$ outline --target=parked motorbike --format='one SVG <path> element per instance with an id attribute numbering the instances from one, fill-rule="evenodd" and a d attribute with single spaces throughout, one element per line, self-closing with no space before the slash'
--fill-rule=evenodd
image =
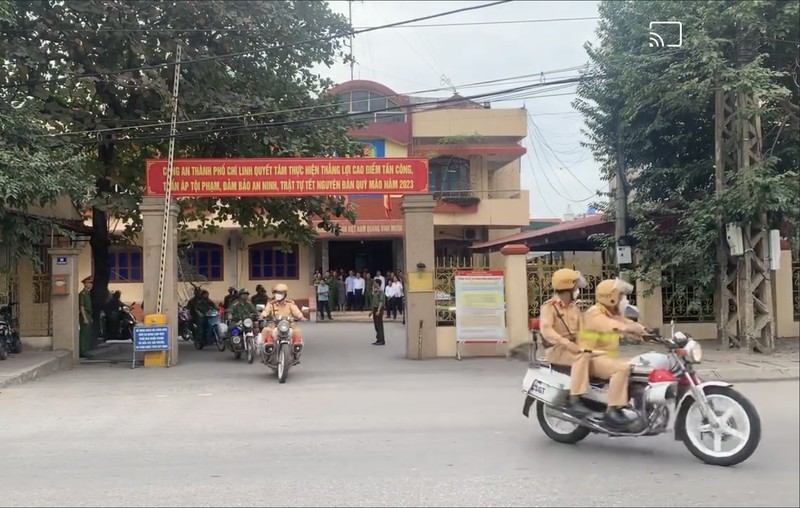
<path id="1" fill-rule="evenodd" d="M 6 306 L 0 307 L 0 342 L 3 342 L 0 345 L 0 360 L 5 360 L 9 354 L 18 354 L 22 352 L 22 344 L 18 329 L 18 325 L 13 316 L 12 308 L 17 302 L 9 302 Z"/>
<path id="2" fill-rule="evenodd" d="M 675 332 L 673 323 L 670 337 L 661 337 L 658 329 L 648 339 L 666 346 L 667 353 L 646 353 L 632 359 L 629 395 L 633 403 L 632 410 L 625 409 L 631 419 L 623 428 L 612 428 L 603 419 L 607 406 L 607 380 L 591 379 L 590 391 L 582 399 L 583 404 L 596 413 L 585 416 L 571 415 L 564 408 L 569 396 L 570 368 L 551 364 L 537 359 L 538 331 L 533 332 L 531 361 L 523 382 L 523 391 L 526 395 L 522 413 L 528 418 L 530 407 L 535 403 L 538 423 L 548 437 L 560 443 L 574 444 L 595 433 L 616 437 L 653 436 L 673 431 L 675 440 L 680 440 L 695 457 L 710 465 L 732 466 L 747 460 L 759 445 L 761 434 L 760 418 L 755 407 L 744 395 L 733 389 L 730 383 L 718 381 L 703 381 L 696 376 L 695 367 L 702 361 L 702 349 L 699 343 L 683 332 Z M 632 305 L 626 314 L 639 314 Z"/>
<path id="3" fill-rule="evenodd" d="M 121 304 L 118 309 L 106 315 L 106 321 L 105 336 L 106 340 L 114 340 L 133 341 L 134 333 L 134 328 L 136 324 L 136 320 L 133 316 L 131 312 L 136 303 L 134 301 L 130 306 L 125 304 Z"/>
<path id="4" fill-rule="evenodd" d="M 192 340 L 195 329 L 193 322 L 191 318 L 191 313 L 186 305 L 180 305 L 178 312 L 178 333 L 182 340 L 187 341 Z"/>
<path id="5" fill-rule="evenodd" d="M 262 353 L 262 362 L 276 373 L 279 383 L 286 383 L 290 367 L 299 364 L 304 345 L 300 338 L 294 335 L 290 324 L 296 320 L 290 317 L 280 317 L 274 320 L 276 323 L 274 335 L 264 329 L 260 335 L 259 343 L 263 342 Z M 308 307 L 303 307 L 302 312 L 308 312 Z"/>
<path id="6" fill-rule="evenodd" d="M 253 363 L 256 352 L 256 342 L 254 330 L 254 320 L 258 316 L 253 316 L 242 320 L 236 323 L 230 328 L 230 332 L 227 341 L 228 345 L 233 353 L 236 360 L 240 359 L 243 352 L 247 352 L 247 359 L 248 363 Z"/>

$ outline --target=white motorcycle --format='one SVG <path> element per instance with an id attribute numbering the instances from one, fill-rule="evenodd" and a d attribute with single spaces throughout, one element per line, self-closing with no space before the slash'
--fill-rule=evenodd
<path id="1" fill-rule="evenodd" d="M 632 408 L 625 410 L 631 421 L 623 427 L 611 427 L 603 419 L 607 406 L 607 380 L 591 378 L 589 391 L 580 401 L 595 413 L 587 415 L 571 415 L 566 408 L 570 393 L 570 367 L 558 366 L 537 359 L 538 331 L 533 332 L 531 361 L 522 386 L 526 398 L 522 412 L 527 418 L 531 407 L 535 402 L 538 422 L 547 436 L 560 443 L 575 444 L 594 432 L 614 437 L 652 436 L 674 431 L 675 440 L 680 440 L 695 457 L 708 464 L 722 466 L 732 466 L 747 460 L 760 444 L 761 422 L 755 406 L 728 382 L 699 380 L 693 368 L 702 361 L 702 349 L 699 343 L 683 332 L 675 332 L 673 321 L 671 337 L 665 338 L 655 329 L 651 340 L 666 345 L 667 353 L 646 353 L 632 359 L 629 392 Z M 631 305 L 625 315 L 638 316 L 638 310 Z"/>
<path id="2" fill-rule="evenodd" d="M 296 319 L 289 317 L 277 317 L 275 321 L 275 335 L 270 334 L 264 327 L 259 335 L 258 342 L 262 355 L 262 362 L 276 373 L 279 383 L 283 384 L 287 380 L 290 367 L 300 364 L 300 359 L 304 346 L 303 342 L 293 334 L 291 324 Z M 302 313 L 308 312 L 308 307 L 302 307 Z"/>

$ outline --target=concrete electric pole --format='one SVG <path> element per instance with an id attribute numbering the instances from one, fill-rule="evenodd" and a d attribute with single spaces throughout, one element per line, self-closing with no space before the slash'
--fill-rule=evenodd
<path id="1" fill-rule="evenodd" d="M 772 303 L 771 274 L 769 263 L 769 235 L 767 218 L 765 213 L 751 222 L 740 224 L 725 224 L 721 214 L 717 218 L 719 241 L 718 248 L 719 278 L 716 298 L 718 334 L 720 345 L 725 348 L 737 347 L 744 350 L 771 353 L 774 347 L 775 328 Z M 721 196 L 733 175 L 744 180 L 751 175 L 754 166 L 761 162 L 763 153 L 758 98 L 750 92 L 738 91 L 725 92 L 720 86 L 716 91 L 715 104 L 715 156 L 716 196 Z M 756 38 L 740 29 L 736 48 L 738 65 L 743 66 L 754 61 L 757 55 Z"/>

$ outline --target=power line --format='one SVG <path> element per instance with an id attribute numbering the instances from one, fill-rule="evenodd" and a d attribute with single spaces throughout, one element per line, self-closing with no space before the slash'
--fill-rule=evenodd
<path id="1" fill-rule="evenodd" d="M 270 122 L 248 125 L 241 125 L 211 129 L 203 131 L 189 132 L 177 135 L 175 139 L 186 140 L 215 134 L 247 131 L 243 134 L 252 134 L 258 132 L 256 129 L 294 126 L 310 124 L 319 122 L 352 118 L 382 112 L 401 112 L 425 106 L 441 106 L 446 105 L 448 101 L 439 99 L 406 106 L 394 106 L 366 112 L 351 112 L 321 117 L 292 120 L 280 122 Z M 504 90 L 463 97 L 466 100 L 479 100 L 547 86 L 569 82 L 575 82 L 586 79 L 593 79 L 597 77 L 577 77 L 546 84 L 536 83 Z M 168 139 L 170 135 L 153 135 L 144 137 L 115 139 L 114 142 L 154 141 Z M 98 141 L 91 141 L 92 145 Z"/>
<path id="2" fill-rule="evenodd" d="M 561 198 L 571 202 L 581 204 L 595 197 L 596 193 L 582 200 L 577 200 L 564 195 L 556 189 L 552 182 L 544 170 L 544 165 L 539 157 L 533 142 L 532 133 L 530 130 L 527 139 L 531 144 L 531 148 L 540 165 L 542 171 L 541 173 L 547 183 L 553 191 Z M 535 171 L 531 162 L 531 170 L 535 175 Z M 529 163 L 530 161 L 530 157 L 528 157 Z"/>
<path id="3" fill-rule="evenodd" d="M 591 189 L 578 178 L 570 169 L 558 156 L 555 151 L 549 144 L 542 133 L 538 126 L 535 122 L 530 114 L 528 114 L 529 121 L 534 128 L 538 135 L 540 140 L 544 145 L 552 154 L 555 157 L 556 161 L 560 163 L 563 169 L 564 169 L 584 188 L 589 192 L 596 193 Z"/>
<path id="4" fill-rule="evenodd" d="M 335 34 L 262 48 L 239 52 L 228 53 L 219 55 L 212 55 L 179 61 L 182 66 L 194 63 L 206 62 L 280 50 L 302 45 L 310 44 L 392 28 L 408 24 L 470 11 L 484 9 L 509 2 L 513 0 L 500 0 L 486 4 L 467 7 L 379 26 L 371 27 L 358 30 L 352 30 Z M 163 62 L 156 64 L 147 64 L 142 66 L 114 71 L 107 71 L 99 73 L 87 73 L 79 74 L 71 73 L 63 77 L 11 85 L 0 85 L 0 89 L 21 87 L 62 81 L 72 77 L 81 78 L 98 77 L 123 74 L 174 66 L 177 62 Z"/>
<path id="5" fill-rule="evenodd" d="M 141 28 L 121 29 L 117 28 L 79 29 L 64 29 L 50 28 L 49 30 L 58 32 L 71 33 L 139 33 L 143 32 L 156 33 L 212 33 L 216 32 L 233 33 L 259 32 L 264 30 L 257 28 L 205 28 L 201 29 L 195 28 Z M 518 20 L 505 20 L 470 22 L 439 23 L 412 25 L 397 25 L 389 28 L 441 28 L 465 26 L 478 26 L 524 24 L 576 21 L 598 20 L 600 17 L 576 17 L 570 18 L 530 19 Z M 0 33 L 18 33 L 39 31 L 35 29 L 10 29 L 0 31 Z M 353 28 L 359 30 L 377 28 L 373 26 L 359 26 Z"/>
<path id="6" fill-rule="evenodd" d="M 330 104 L 316 105 L 273 111 L 266 112 L 231 115 L 219 117 L 208 117 L 199 119 L 178 121 L 177 124 L 182 125 L 230 120 L 238 120 L 306 111 L 310 111 L 329 108 L 333 106 L 345 106 L 349 105 L 349 101 L 338 101 L 340 102 Z M 96 135 L 111 132 L 118 132 L 149 128 L 165 127 L 169 125 L 169 121 L 142 125 L 136 125 L 120 127 L 115 127 L 85 131 L 79 131 L 49 134 L 42 135 L 45 137 L 59 137 L 83 135 Z M 403 94 L 397 94 L 397 96 L 406 96 L 434 91 L 438 91 L 449 90 L 449 88 L 441 88 Z M 519 77 L 511 77 L 490 81 L 497 83 L 501 82 L 505 79 L 511 80 L 515 80 Z M 371 113 L 377 111 L 371 111 L 367 112 L 351 112 L 356 115 L 362 115 Z M 407 106 L 390 107 L 388 110 L 407 108 Z M 439 104 L 448 99 L 438 99 Z M 560 87 L 554 86 L 553 90 L 558 89 Z M 555 72 L 561 72 L 560 71 L 549 71 L 546 73 Z M 380 110 L 376 112 L 384 112 L 384 110 Z M 464 85 L 465 88 L 470 85 Z"/>

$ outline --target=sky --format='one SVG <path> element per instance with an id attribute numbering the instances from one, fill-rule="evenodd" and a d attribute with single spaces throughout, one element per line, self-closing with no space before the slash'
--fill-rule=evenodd
<path id="1" fill-rule="evenodd" d="M 583 46 L 588 41 L 594 43 L 598 2 L 589 1 L 518 1 L 424 21 L 416 24 L 503 23 L 460 26 L 399 27 L 356 35 L 353 50 L 355 58 L 354 77 L 379 82 L 402 94 L 444 97 L 452 95 L 451 85 L 465 97 L 537 83 L 575 77 L 588 60 Z M 570 104 L 576 97 L 576 84 L 547 86 L 516 94 L 502 100 L 491 99 L 493 109 L 526 107 L 530 117 L 528 138 L 522 142 L 529 151 L 521 160 L 522 187 L 530 190 L 530 217 L 562 217 L 569 210 L 574 213 L 585 212 L 598 189 L 607 190 L 608 184 L 601 180 L 597 164 L 588 149 L 581 147 L 583 120 Z M 387 24 L 491 2 L 479 1 L 352 1 L 352 22 L 356 29 Z M 350 80 L 350 65 L 340 63 L 333 67 L 317 70 L 338 83 Z M 332 11 L 347 15 L 349 1 L 330 1 Z M 419 95 L 413 92 L 444 89 Z M 475 83 L 504 80 L 480 86 Z"/>

